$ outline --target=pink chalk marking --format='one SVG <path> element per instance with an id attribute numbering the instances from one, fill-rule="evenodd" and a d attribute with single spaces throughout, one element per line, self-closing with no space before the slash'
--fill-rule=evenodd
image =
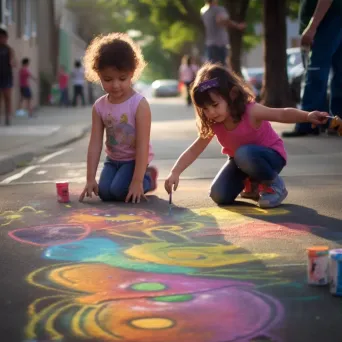
<path id="1" fill-rule="evenodd" d="M 36 246 L 50 246 L 63 244 L 81 240 L 88 236 L 91 231 L 90 226 L 83 224 L 48 224 L 43 226 L 38 226 L 19 229 L 9 232 L 8 235 L 17 242 L 24 243 Z M 83 229 L 82 233 L 73 234 L 69 234 L 76 236 L 73 238 L 68 238 L 68 233 L 60 232 L 59 229 L 67 230 L 74 228 L 78 228 Z M 50 239 L 50 242 L 36 242 L 31 240 L 45 240 Z M 24 233 L 27 232 L 27 238 L 20 237 L 20 233 Z M 60 235 L 60 238 L 57 236 Z"/>

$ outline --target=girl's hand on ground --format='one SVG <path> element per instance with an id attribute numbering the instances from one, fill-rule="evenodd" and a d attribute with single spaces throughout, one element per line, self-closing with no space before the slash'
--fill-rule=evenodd
<path id="1" fill-rule="evenodd" d="M 140 203 L 141 198 L 144 198 L 147 202 L 147 199 L 144 193 L 143 184 L 143 182 L 139 181 L 132 181 L 129 187 L 129 191 L 125 201 L 127 204 L 131 199 L 132 201 L 132 203 Z"/>
<path id="2" fill-rule="evenodd" d="M 89 197 L 92 198 L 92 193 L 93 193 L 97 196 L 98 196 L 99 188 L 98 190 L 98 185 L 96 181 L 97 180 L 93 180 L 93 181 L 87 183 L 84 189 L 79 198 L 80 203 L 81 202 L 83 201 L 85 197 Z"/>
<path id="3" fill-rule="evenodd" d="M 166 180 L 165 181 L 164 186 L 166 191 L 170 194 L 170 192 L 175 191 L 176 191 L 177 188 L 179 183 L 179 175 L 171 172 L 168 176 Z"/>
<path id="4" fill-rule="evenodd" d="M 315 125 L 318 125 L 325 124 L 330 116 L 329 115 L 328 113 L 324 112 L 317 111 L 313 111 L 308 114 L 308 121 Z"/>

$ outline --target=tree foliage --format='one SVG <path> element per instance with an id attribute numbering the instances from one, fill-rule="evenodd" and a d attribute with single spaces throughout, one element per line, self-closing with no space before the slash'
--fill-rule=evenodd
<path id="1" fill-rule="evenodd" d="M 78 0 L 69 0 L 69 6 L 77 15 L 81 23 L 87 23 L 81 26 L 80 34 L 88 43 L 94 35 L 114 31 L 126 31 L 133 30 L 142 32 L 135 38 L 141 43 L 146 60 L 149 64 L 145 75 L 152 79 L 162 77 L 176 77 L 181 55 L 198 51 L 201 57 L 204 53 L 204 29 L 200 14 L 200 10 L 205 0 Z M 242 52 L 252 48 L 261 43 L 263 37 L 255 33 L 255 24 L 263 21 L 263 1 L 257 0 L 221 0 L 221 5 L 225 6 L 229 12 L 232 19 L 238 21 L 245 21 L 249 24 L 243 34 L 235 30 L 230 31 L 231 48 L 230 53 L 231 66 L 235 71 L 240 72 Z M 297 16 L 299 0 L 281 0 L 286 3 L 284 15 L 288 14 L 293 17 Z"/>

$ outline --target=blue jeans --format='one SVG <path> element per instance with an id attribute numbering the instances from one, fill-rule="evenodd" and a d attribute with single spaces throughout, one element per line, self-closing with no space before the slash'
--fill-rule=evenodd
<path id="1" fill-rule="evenodd" d="M 255 145 L 243 145 L 235 153 L 234 158 L 230 158 L 221 169 L 213 181 L 210 191 L 210 196 L 214 202 L 220 205 L 225 205 L 232 204 L 236 198 L 244 188 L 244 180 L 249 177 L 252 180 L 257 182 L 270 181 L 276 178 L 286 164 L 285 160 L 279 153 L 272 149 L 266 147 Z"/>
<path id="2" fill-rule="evenodd" d="M 310 111 L 316 110 L 329 112 L 333 115 L 338 115 L 342 118 L 342 19 L 337 15 L 331 14 L 323 19 L 317 30 L 309 57 L 301 106 L 303 110 Z M 300 123 L 296 125 L 295 131 L 305 133 L 312 133 L 311 123 Z M 327 99 L 327 90 L 329 74 L 332 68 L 333 76 L 331 81 L 329 109 Z"/>
<path id="3" fill-rule="evenodd" d="M 60 89 L 60 106 L 64 106 L 62 105 L 68 106 L 69 104 L 69 97 L 68 90 L 67 88 L 65 89 Z"/>
<path id="4" fill-rule="evenodd" d="M 130 184 L 132 180 L 135 167 L 135 160 L 129 161 L 114 161 L 107 157 L 105 161 L 103 170 L 102 170 L 99 182 L 99 197 L 104 201 L 124 201 L 127 195 Z M 143 188 L 145 193 L 151 189 L 151 180 L 149 176 L 145 174 L 143 182 Z"/>
<path id="5" fill-rule="evenodd" d="M 213 46 L 207 46 L 207 57 L 210 62 L 215 63 L 221 63 L 222 65 L 226 65 L 227 52 L 227 48 L 224 46 L 217 46 L 211 45 Z"/>

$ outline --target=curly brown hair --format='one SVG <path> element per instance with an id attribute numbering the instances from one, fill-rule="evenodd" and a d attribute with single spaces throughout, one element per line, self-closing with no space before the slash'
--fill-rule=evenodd
<path id="1" fill-rule="evenodd" d="M 245 81 L 236 74 L 220 65 L 221 64 L 205 63 L 198 72 L 191 89 L 191 97 L 196 107 L 197 117 L 197 125 L 200 137 L 203 138 L 207 138 L 213 136 L 214 134 L 212 127 L 213 122 L 204 115 L 203 108 L 204 106 L 214 104 L 210 94 L 212 91 L 226 100 L 232 117 L 234 122 L 240 122 L 242 117 L 245 112 L 245 108 L 248 103 L 255 101 L 255 97 L 252 91 Z M 199 88 L 200 83 L 217 77 L 219 83 L 219 87 L 212 88 L 201 92 Z M 233 100 L 230 95 L 233 88 L 236 95 Z"/>
<path id="2" fill-rule="evenodd" d="M 112 33 L 105 35 L 100 35 L 94 38 L 87 48 L 84 58 L 85 74 L 86 79 L 91 82 L 98 83 L 100 82 L 99 72 L 108 67 L 116 68 L 117 70 L 124 71 L 134 72 L 133 79 L 134 81 L 138 79 L 146 65 L 140 47 L 125 33 Z"/>

